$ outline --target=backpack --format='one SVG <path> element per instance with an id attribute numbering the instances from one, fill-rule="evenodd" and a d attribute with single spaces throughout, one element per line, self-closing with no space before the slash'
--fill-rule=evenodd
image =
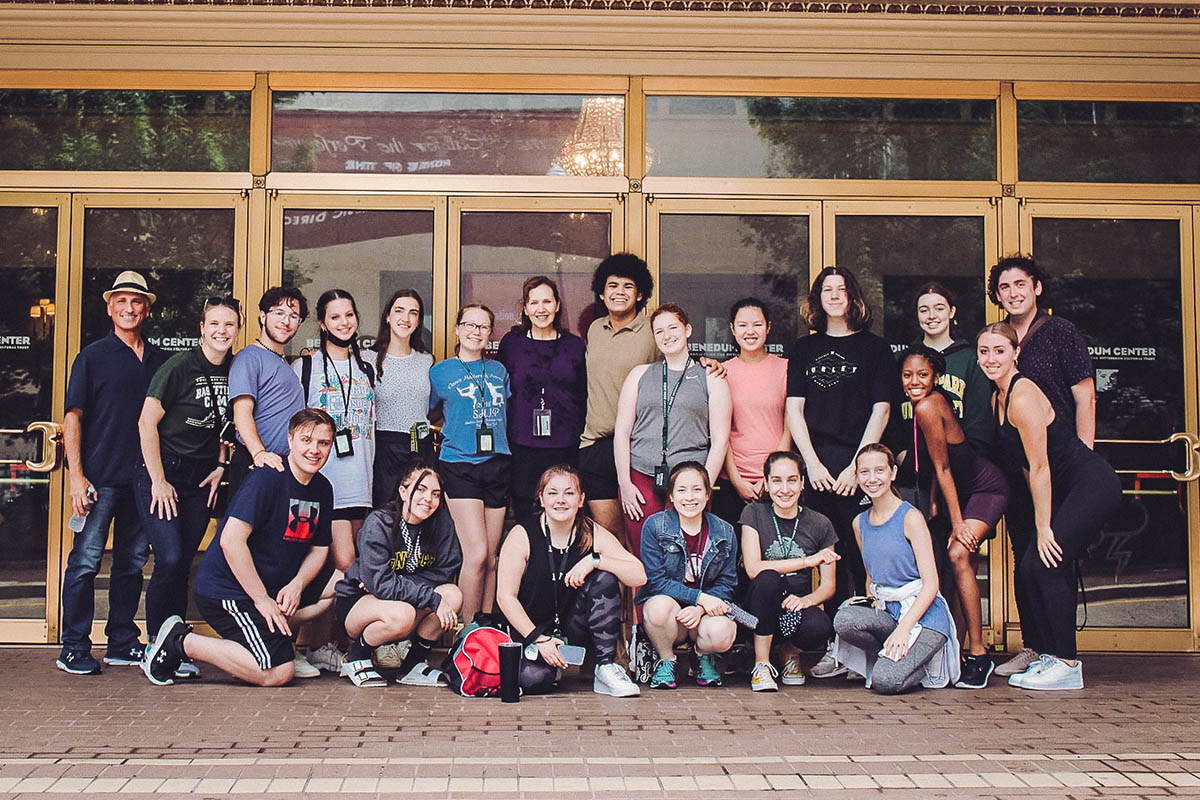
<path id="1" fill-rule="evenodd" d="M 456 637 L 445 658 L 442 669 L 451 688 L 457 693 L 466 697 L 489 697 L 498 696 L 500 688 L 499 645 L 512 640 L 509 635 L 498 628 L 473 622 L 465 625 Z"/>

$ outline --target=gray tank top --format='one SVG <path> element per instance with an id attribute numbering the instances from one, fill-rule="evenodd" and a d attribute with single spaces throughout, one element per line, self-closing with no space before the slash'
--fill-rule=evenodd
<path id="1" fill-rule="evenodd" d="M 705 368 L 690 360 L 684 372 L 668 370 L 667 391 L 669 398 L 682 374 L 684 378 L 674 398 L 669 416 L 667 463 L 670 467 L 687 460 L 706 461 L 709 449 L 708 393 Z M 631 439 L 631 466 L 635 470 L 651 477 L 662 459 L 662 433 L 663 415 L 662 362 L 655 362 L 648 367 L 638 383 L 637 408 Z"/>

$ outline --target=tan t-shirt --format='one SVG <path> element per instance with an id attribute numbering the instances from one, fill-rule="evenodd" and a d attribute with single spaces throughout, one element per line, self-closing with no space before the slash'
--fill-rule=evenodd
<path id="1" fill-rule="evenodd" d="M 617 330 L 613 329 L 607 316 L 593 321 L 587 333 L 587 350 L 586 361 L 588 394 L 585 428 L 581 437 L 581 447 L 587 447 L 599 438 L 613 436 L 619 395 L 625 379 L 634 367 L 656 361 L 658 354 L 647 315 L 643 309 L 628 323 Z"/>

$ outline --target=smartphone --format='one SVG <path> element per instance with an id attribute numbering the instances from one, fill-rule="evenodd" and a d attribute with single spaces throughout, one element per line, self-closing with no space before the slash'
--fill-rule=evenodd
<path id="1" fill-rule="evenodd" d="M 558 645 L 558 651 L 560 655 L 567 664 L 576 666 L 580 665 L 584 662 L 586 651 L 583 647 L 565 644 Z"/>

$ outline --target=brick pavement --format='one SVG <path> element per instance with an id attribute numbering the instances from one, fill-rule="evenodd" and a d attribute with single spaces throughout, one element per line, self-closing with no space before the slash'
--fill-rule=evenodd
<path id="1" fill-rule="evenodd" d="M 1200 660 L 1185 656 L 1110 656 L 1085 659 L 1086 690 L 1075 693 L 1022 693 L 999 682 L 981 693 L 948 689 L 884 698 L 840 678 L 766 695 L 753 694 L 741 678 L 719 689 L 682 688 L 627 700 L 596 696 L 584 680 L 573 676 L 562 693 L 512 704 L 456 697 L 448 691 L 394 686 L 381 690 L 355 690 L 347 680 L 326 677 L 275 690 L 245 688 L 214 672 L 199 683 L 154 688 L 134 668 L 107 668 L 103 677 L 70 677 L 53 668 L 54 649 L 0 649 L 0 795 L 43 798 L 85 793 L 90 796 L 313 797 L 681 798 L 750 797 L 1200 797 Z"/>

